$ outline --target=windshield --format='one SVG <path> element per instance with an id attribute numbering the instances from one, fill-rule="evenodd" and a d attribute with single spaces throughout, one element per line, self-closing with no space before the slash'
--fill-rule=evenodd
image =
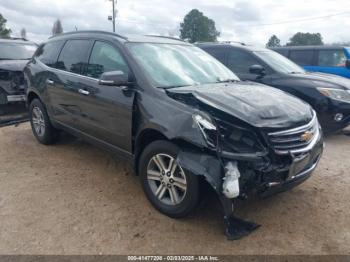
<path id="1" fill-rule="evenodd" d="M 228 81 L 239 81 L 238 77 L 222 64 L 204 51 L 194 46 L 175 44 L 149 43 L 128 43 L 127 46 L 133 56 L 136 60 L 144 69 L 157 87 L 162 87 L 166 88 L 180 86 L 195 85 Z"/>
<path id="2" fill-rule="evenodd" d="M 30 59 L 37 48 L 37 46 L 32 44 L 11 43 L 0 43 L 0 60 L 19 60 Z"/>
<path id="3" fill-rule="evenodd" d="M 268 65 L 274 70 L 280 73 L 290 74 L 293 73 L 304 73 L 305 71 L 299 66 L 290 60 L 276 52 L 272 51 L 257 51 L 253 53 L 255 54 L 259 57 Z"/>

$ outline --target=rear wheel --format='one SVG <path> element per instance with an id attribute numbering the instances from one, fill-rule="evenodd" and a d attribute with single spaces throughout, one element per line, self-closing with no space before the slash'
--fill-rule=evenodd
<path id="1" fill-rule="evenodd" d="M 161 212 L 171 217 L 177 218 L 186 216 L 195 209 L 199 199 L 199 184 L 198 177 L 185 171 L 176 161 L 179 149 L 176 145 L 167 141 L 155 141 L 145 148 L 140 158 L 139 170 L 143 188 L 146 195 L 155 208 Z"/>
<path id="2" fill-rule="evenodd" d="M 57 141 L 59 132 L 52 126 L 45 108 L 41 101 L 38 99 L 34 99 L 30 104 L 29 109 L 30 121 L 33 133 L 37 140 L 41 143 L 46 145 L 51 144 L 52 144 Z"/>

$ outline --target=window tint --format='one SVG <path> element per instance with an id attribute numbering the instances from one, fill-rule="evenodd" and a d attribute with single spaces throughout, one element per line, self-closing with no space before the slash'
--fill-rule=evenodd
<path id="1" fill-rule="evenodd" d="M 91 54 L 87 71 L 87 76 L 98 78 L 100 77 L 102 73 L 106 72 L 115 71 L 121 71 L 128 76 L 128 67 L 125 61 L 118 50 L 114 47 L 109 44 L 100 41 L 96 41 Z"/>
<path id="2" fill-rule="evenodd" d="M 54 67 L 57 61 L 58 56 L 61 49 L 64 43 L 64 41 L 56 41 L 54 42 L 50 42 L 46 44 L 45 44 L 39 48 L 35 55 L 37 59 L 48 66 L 53 67 Z"/>
<path id="3" fill-rule="evenodd" d="M 225 63 L 225 50 L 221 49 L 216 49 L 211 48 L 207 49 L 203 49 L 218 60 L 222 63 Z"/>
<path id="4" fill-rule="evenodd" d="M 318 65 L 321 66 L 327 66 L 336 67 L 345 66 L 346 58 L 345 54 L 343 49 L 340 49 L 336 50 L 319 50 Z"/>
<path id="5" fill-rule="evenodd" d="M 68 40 L 64 46 L 57 62 L 57 68 L 67 71 L 79 74 L 81 73 L 83 68 L 87 65 L 88 57 L 92 41 L 88 40 Z"/>
<path id="6" fill-rule="evenodd" d="M 290 59 L 299 65 L 303 66 L 312 65 L 313 63 L 313 59 L 314 51 L 312 50 L 291 50 L 290 53 Z"/>
<path id="7" fill-rule="evenodd" d="M 246 52 L 235 50 L 231 50 L 228 52 L 227 59 L 227 65 L 234 73 L 241 74 L 250 74 L 249 69 L 252 65 L 256 65 L 261 64 L 258 60 L 248 53 Z"/>
<path id="8" fill-rule="evenodd" d="M 288 57 L 288 49 L 271 49 L 276 52 L 277 52 L 282 55 L 286 57 Z"/>

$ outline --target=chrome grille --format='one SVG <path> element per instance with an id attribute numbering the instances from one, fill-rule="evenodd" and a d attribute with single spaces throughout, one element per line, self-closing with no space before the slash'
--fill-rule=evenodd
<path id="1" fill-rule="evenodd" d="M 312 120 L 306 125 L 291 129 L 276 132 L 268 133 L 268 138 L 274 149 L 277 154 L 287 154 L 292 153 L 292 154 L 305 152 L 311 150 L 318 140 L 320 135 L 319 125 L 317 120 L 316 113 L 314 113 Z"/>

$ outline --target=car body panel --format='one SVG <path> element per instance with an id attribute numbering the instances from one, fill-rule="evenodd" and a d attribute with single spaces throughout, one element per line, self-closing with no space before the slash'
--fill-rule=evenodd
<path id="1" fill-rule="evenodd" d="M 237 75 L 243 80 L 253 81 L 277 88 L 301 99 L 310 104 L 316 111 L 323 130 L 327 133 L 331 133 L 341 129 L 349 125 L 350 117 L 350 103 L 338 101 L 325 96 L 319 92 L 316 88 L 319 87 L 331 88 L 345 90 L 350 90 L 350 80 L 339 76 L 315 72 L 310 72 L 294 74 L 286 74 L 277 72 L 271 68 L 259 57 L 254 55 L 254 51 L 264 51 L 264 48 L 257 48 L 250 46 L 231 44 L 221 44 L 209 43 L 207 44 L 199 44 L 198 46 L 215 56 L 214 50 L 221 50 L 222 52 L 233 49 L 248 53 L 254 56 L 256 60 L 261 65 L 267 70 L 266 75 L 262 76 L 247 73 L 243 74 L 238 73 Z M 345 117 L 340 121 L 338 122 L 333 119 L 337 113 L 342 113 Z M 222 58 L 218 57 L 217 58 L 222 60 L 223 63 L 227 65 L 227 61 Z"/>

